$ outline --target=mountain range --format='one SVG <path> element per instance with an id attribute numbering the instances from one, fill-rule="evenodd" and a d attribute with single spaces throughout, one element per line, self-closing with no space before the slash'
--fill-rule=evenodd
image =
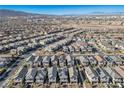
<path id="1" fill-rule="evenodd" d="M 36 15 L 49 16 L 58 16 L 56 15 L 42 14 L 33 13 L 29 13 L 21 11 L 10 10 L 4 9 L 0 9 L 0 15 L 1 17 L 12 16 L 29 16 L 33 15 L 31 16 Z M 95 12 L 87 14 L 90 15 L 111 15 L 111 14 L 115 15 L 118 14 L 116 15 L 120 14 L 124 14 L 124 12 L 114 12 L 110 13 L 109 11 L 109 13 L 103 12 Z M 78 16 L 78 14 L 68 14 L 68 15 L 72 16 L 76 16 L 74 15 Z M 66 15 L 62 14 L 64 15 L 61 16 L 68 16 Z M 86 14 L 81 14 L 84 15 L 88 15 Z M 82 15 L 80 14 L 79 14 L 80 16 Z"/>
<path id="2" fill-rule="evenodd" d="M 0 15 L 1 17 L 12 16 L 26 16 L 37 15 L 41 15 L 45 16 L 45 14 L 39 14 L 33 13 L 29 13 L 21 11 L 10 10 L 4 9 L 0 9 Z"/>

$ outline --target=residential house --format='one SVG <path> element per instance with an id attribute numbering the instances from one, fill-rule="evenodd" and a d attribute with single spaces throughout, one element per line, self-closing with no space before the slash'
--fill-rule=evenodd
<path id="1" fill-rule="evenodd" d="M 84 53 L 87 51 L 85 47 L 84 46 L 80 46 L 80 50 L 83 54 Z"/>
<path id="2" fill-rule="evenodd" d="M 42 56 L 36 56 L 34 61 L 34 65 L 37 66 L 42 66 Z"/>
<path id="3" fill-rule="evenodd" d="M 115 70 L 110 67 L 106 67 L 104 68 L 107 73 L 109 74 L 112 79 L 112 82 L 115 83 L 121 83 L 122 82 L 122 78 L 121 77 Z"/>
<path id="4" fill-rule="evenodd" d="M 104 60 L 108 63 L 106 64 L 111 66 L 115 64 L 114 63 L 113 59 L 112 59 L 108 56 L 107 55 L 103 56 Z"/>
<path id="5" fill-rule="evenodd" d="M 87 56 L 88 59 L 91 65 L 97 65 L 98 63 L 94 57 L 92 56 Z"/>
<path id="6" fill-rule="evenodd" d="M 48 67 L 50 63 L 51 59 L 51 57 L 49 56 L 44 56 L 42 62 L 42 63 L 44 67 Z"/>
<path id="7" fill-rule="evenodd" d="M 33 66 L 35 58 L 37 58 L 33 55 L 29 56 L 26 60 L 26 61 L 29 66 Z"/>
<path id="8" fill-rule="evenodd" d="M 70 55 L 66 55 L 66 61 L 68 66 L 74 66 L 75 62 L 74 63 L 74 58 Z"/>
<path id="9" fill-rule="evenodd" d="M 91 83 L 98 83 L 99 79 L 98 81 L 98 76 L 94 69 L 90 66 L 86 67 L 85 68 L 85 72 L 88 79 Z"/>
<path id="10" fill-rule="evenodd" d="M 102 83 L 109 83 L 110 81 L 110 77 L 102 68 L 98 67 L 96 69 L 96 73 L 97 73 L 99 77 L 99 81 Z"/>
<path id="11" fill-rule="evenodd" d="M 67 46 L 63 46 L 63 51 L 67 53 L 69 52 L 69 50 Z"/>
<path id="12" fill-rule="evenodd" d="M 86 57 L 82 56 L 79 56 L 79 60 L 82 66 L 87 66 L 91 63 L 89 61 Z"/>
<path id="13" fill-rule="evenodd" d="M 46 78 L 47 72 L 45 68 L 38 68 L 36 78 L 35 76 L 36 81 L 34 82 L 39 83 L 44 83 Z"/>
<path id="14" fill-rule="evenodd" d="M 102 65 L 102 66 L 107 64 L 106 61 L 102 60 L 104 59 L 99 55 L 95 55 L 94 57 L 97 61 L 100 66 Z"/>
<path id="15" fill-rule="evenodd" d="M 124 81 L 124 70 L 117 66 L 113 68 L 122 78 L 123 83 Z"/>
<path id="16" fill-rule="evenodd" d="M 57 65 L 58 63 L 57 57 L 58 56 L 54 55 L 52 56 L 51 57 L 51 65 Z"/>
<path id="17" fill-rule="evenodd" d="M 71 84 L 72 83 L 78 83 L 78 72 L 76 68 L 74 67 L 70 67 L 69 70 L 69 75 Z"/>
<path id="18" fill-rule="evenodd" d="M 74 52 L 74 48 L 70 45 L 71 46 L 68 46 L 70 53 Z"/>
<path id="19" fill-rule="evenodd" d="M 116 65 L 122 65 L 123 63 L 120 57 L 119 59 L 119 56 L 110 56 L 110 57 L 114 62 Z"/>
<path id="20" fill-rule="evenodd" d="M 25 78 L 26 81 L 24 82 L 29 83 L 33 83 L 35 81 L 35 77 L 37 72 L 37 69 L 35 68 L 29 68 Z"/>
<path id="21" fill-rule="evenodd" d="M 59 58 L 59 66 L 62 67 L 66 65 L 65 62 L 66 64 L 65 55 L 60 55 Z"/>
<path id="22" fill-rule="evenodd" d="M 17 51 L 18 55 L 20 55 L 26 52 L 26 48 L 23 46 L 19 47 L 18 46 Z"/>
<path id="23" fill-rule="evenodd" d="M 57 79 L 57 67 L 55 66 L 51 66 L 53 67 L 48 68 L 48 75 L 49 83 L 56 83 Z"/>
<path id="24" fill-rule="evenodd" d="M 23 66 L 24 67 L 21 67 L 17 73 L 17 74 L 14 79 L 14 82 L 17 83 L 22 83 L 23 82 L 28 71 L 28 69 L 27 68 Z"/>
<path id="25" fill-rule="evenodd" d="M 60 81 L 60 83 L 68 83 L 68 72 L 67 67 L 63 67 L 59 68 L 58 72 Z"/>

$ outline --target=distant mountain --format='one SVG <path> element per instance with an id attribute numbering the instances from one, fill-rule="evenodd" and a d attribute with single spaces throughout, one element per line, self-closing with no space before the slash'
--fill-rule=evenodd
<path id="1" fill-rule="evenodd" d="M 36 15 L 41 15 L 39 14 L 27 13 L 28 12 L 16 11 L 12 10 L 0 9 L 0 16 L 23 16 Z"/>
<path id="2" fill-rule="evenodd" d="M 124 12 L 93 12 L 89 14 L 100 15 L 117 15 L 124 14 Z"/>
<path id="3" fill-rule="evenodd" d="M 9 16 L 29 16 L 33 15 L 31 16 L 36 15 L 47 17 L 46 16 L 52 17 L 55 16 L 53 17 L 57 16 L 55 17 L 59 16 L 63 16 L 66 17 L 64 16 L 69 17 L 76 16 L 89 15 L 117 15 L 124 14 L 124 12 L 95 12 L 84 14 L 67 14 L 63 15 L 65 14 L 61 15 L 54 15 L 44 14 L 30 13 L 25 12 L 21 11 L 10 10 L 4 9 L 0 9 L 0 16 L 4 17 Z"/>
<path id="4" fill-rule="evenodd" d="M 68 16 L 66 17 L 73 16 L 82 16 L 95 15 L 124 15 L 124 12 L 90 12 L 92 13 L 80 14 L 66 14 L 62 16 Z"/>

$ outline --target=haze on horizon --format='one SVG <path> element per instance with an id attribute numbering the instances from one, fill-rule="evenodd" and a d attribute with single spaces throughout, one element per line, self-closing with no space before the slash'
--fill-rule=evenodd
<path id="1" fill-rule="evenodd" d="M 46 14 L 62 15 L 68 15 L 72 14 L 77 15 L 85 14 L 98 13 L 115 13 L 119 12 L 122 13 L 120 12 L 124 13 L 124 5 L 2 5 L 1 4 L 0 9 L 5 9 L 18 11 L 22 11 L 30 13 Z"/>

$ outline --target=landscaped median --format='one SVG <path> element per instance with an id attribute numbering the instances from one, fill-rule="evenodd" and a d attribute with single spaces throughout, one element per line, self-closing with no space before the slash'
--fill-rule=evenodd
<path id="1" fill-rule="evenodd" d="M 6 68 L 0 68 L 0 77 L 6 70 Z"/>

